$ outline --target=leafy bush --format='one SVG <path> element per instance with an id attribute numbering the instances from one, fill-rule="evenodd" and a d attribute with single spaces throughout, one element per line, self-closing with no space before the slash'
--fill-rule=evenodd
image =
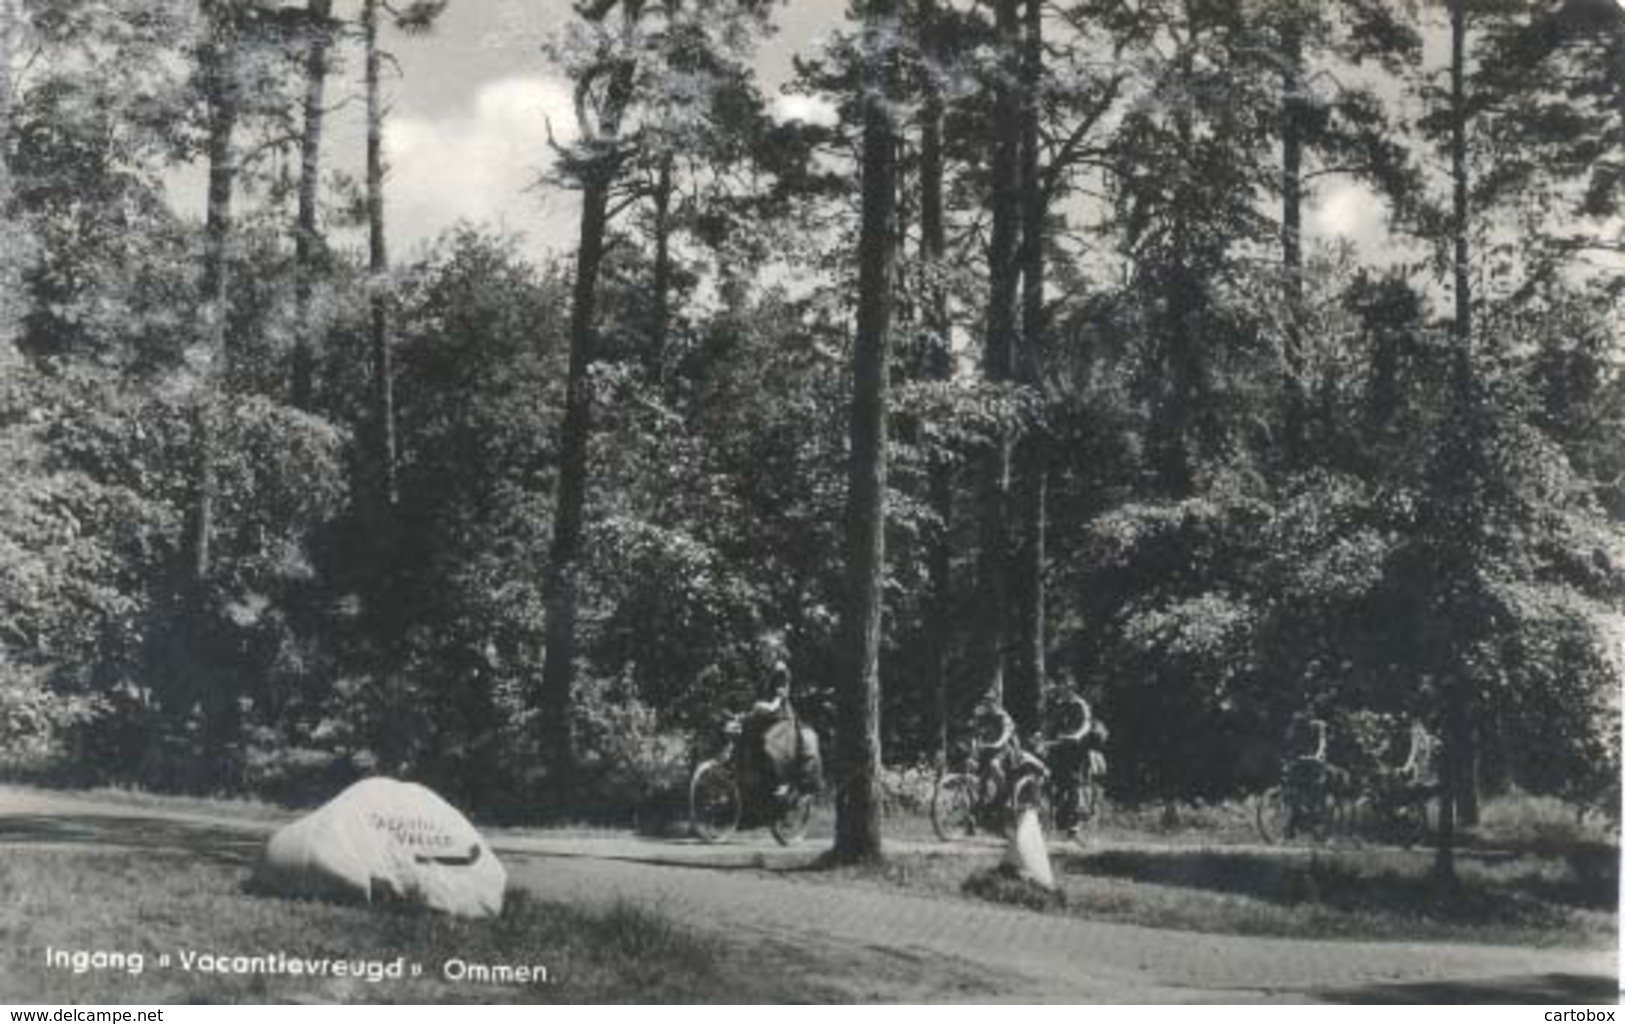
<path id="1" fill-rule="evenodd" d="M 638 697 L 631 673 L 611 679 L 588 674 L 579 679 L 573 724 L 582 782 L 572 800 L 574 811 L 590 817 L 611 816 L 623 821 L 642 812 L 660 814 L 660 808 L 685 795 L 692 762 L 689 741 L 682 735 L 663 726 L 659 715 Z"/>
<path id="2" fill-rule="evenodd" d="M 264 799 L 289 807 L 306 807 L 325 802 L 354 782 L 368 775 L 373 765 L 371 757 L 305 747 L 281 747 L 279 739 L 268 735 L 269 745 L 251 744 L 246 752 L 244 785 L 247 790 Z"/>
<path id="3" fill-rule="evenodd" d="M 94 715 L 98 705 L 93 698 L 63 696 L 52 691 L 42 670 L 25 668 L 0 660 L 0 773 L 25 776 L 48 771 L 67 751 L 67 745 L 73 729 Z"/>

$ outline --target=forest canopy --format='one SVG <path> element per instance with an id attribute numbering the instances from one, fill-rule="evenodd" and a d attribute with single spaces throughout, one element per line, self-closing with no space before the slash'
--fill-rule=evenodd
<path id="1" fill-rule="evenodd" d="M 1447 778 L 1466 814 L 1477 791 L 1518 788 L 1617 809 L 1625 569 L 1625 233 L 1625 10 L 1611 0 L 856 0 L 778 91 L 763 85 L 757 52 L 792 0 L 558 0 L 561 30 L 534 51 L 535 68 L 568 85 L 575 115 L 524 167 L 580 217 L 563 256 L 540 259 L 507 234 L 465 222 L 404 260 L 386 245 L 390 180 L 384 152 L 394 49 L 431 53 L 465 1 L 0 0 L 0 697 L 0 767 L 13 776 L 310 801 L 371 772 L 407 775 L 498 819 L 591 814 L 624 821 L 683 782 L 724 715 L 758 696 L 770 647 L 789 659 L 799 713 L 838 745 L 831 781 L 845 794 L 875 786 L 874 772 L 940 763 L 991 688 L 1028 733 L 1054 688 L 1074 684 L 1111 726 L 1113 799 L 1171 806 L 1256 792 L 1291 715 L 1311 710 L 1351 744 L 1374 722 L 1424 721 L 1447 745 Z M 1338 182 L 1369 198 L 1381 243 L 1356 245 L 1313 229 L 1316 206 Z"/>

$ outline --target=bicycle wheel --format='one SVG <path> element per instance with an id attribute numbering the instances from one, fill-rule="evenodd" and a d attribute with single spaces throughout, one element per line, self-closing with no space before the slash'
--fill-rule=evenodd
<path id="1" fill-rule="evenodd" d="M 1339 810 L 1337 802 L 1330 794 L 1323 792 L 1302 794 L 1302 801 L 1295 811 L 1295 831 L 1306 833 L 1314 842 L 1323 843 L 1331 837 L 1337 827 Z"/>
<path id="2" fill-rule="evenodd" d="M 696 835 L 710 843 L 719 842 L 733 833 L 738 826 L 742 810 L 740 791 L 732 770 L 724 763 L 713 760 L 702 763 L 695 771 L 691 781 L 690 792 L 691 825 Z"/>
<path id="3" fill-rule="evenodd" d="M 1342 838 L 1353 845 L 1363 845 L 1372 815 L 1370 798 L 1362 795 L 1343 798 L 1339 803 L 1339 832 Z"/>
<path id="4" fill-rule="evenodd" d="M 1401 846 L 1408 849 L 1431 842 L 1436 829 L 1437 809 L 1431 798 L 1423 797 L 1405 803 L 1396 809 L 1394 817 L 1396 837 Z"/>
<path id="5" fill-rule="evenodd" d="M 1351 821 L 1352 807 L 1348 799 L 1339 794 L 1333 794 L 1328 799 L 1326 825 L 1324 829 L 1324 838 L 1334 843 L 1351 841 L 1353 830 Z"/>
<path id="6" fill-rule="evenodd" d="M 938 778 L 932 797 L 931 816 L 934 831 L 941 841 L 950 842 L 964 839 L 976 834 L 976 780 L 964 774 L 950 774 Z"/>
<path id="7" fill-rule="evenodd" d="M 770 824 L 770 830 L 778 844 L 787 846 L 799 841 L 805 836 L 809 825 L 814 802 L 812 794 L 798 794 L 787 804 L 781 806 Z"/>
<path id="8" fill-rule="evenodd" d="M 1276 786 L 1255 797 L 1255 821 L 1258 833 L 1265 843 L 1274 844 L 1283 841 L 1286 837 L 1289 814 L 1281 789 Z"/>

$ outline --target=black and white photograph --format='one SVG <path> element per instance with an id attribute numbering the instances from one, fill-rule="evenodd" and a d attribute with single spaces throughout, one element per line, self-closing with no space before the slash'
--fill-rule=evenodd
<path id="1" fill-rule="evenodd" d="M 186 1004 L 1321 1004 L 1534 1006 L 1549 1020 L 1609 1020 L 1620 999 L 1621 682 L 1625 680 L 1625 0 L 0 0 L 0 1003 L 55 1021 L 103 1005 L 145 1022 Z"/>

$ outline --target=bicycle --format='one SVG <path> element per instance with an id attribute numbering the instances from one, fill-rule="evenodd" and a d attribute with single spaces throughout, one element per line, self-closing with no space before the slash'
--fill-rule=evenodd
<path id="1" fill-rule="evenodd" d="M 805 837 L 819 787 L 791 782 L 788 798 L 764 792 L 760 770 L 738 741 L 743 733 L 742 721 L 737 715 L 724 722 L 722 748 L 716 756 L 699 764 L 692 774 L 689 790 L 691 830 L 706 843 L 718 843 L 731 836 L 741 825 L 765 822 L 777 843 L 787 846 Z M 798 742 L 808 744 L 810 757 L 816 765 L 818 756 L 816 734 L 793 718 L 788 725 L 798 731 Z"/>
<path id="2" fill-rule="evenodd" d="M 931 817 L 934 831 L 941 841 L 950 842 L 971 838 L 980 831 L 996 834 L 1008 832 L 1025 809 L 1037 810 L 1041 822 L 1049 817 L 1046 783 L 1050 773 L 1041 761 L 1023 767 L 1012 782 L 1007 783 L 1000 772 L 991 765 L 985 769 L 974 755 L 965 758 L 963 771 L 945 773 L 936 780 L 931 801 Z"/>
<path id="3" fill-rule="evenodd" d="M 1077 746 L 1077 737 L 1065 737 L 1035 745 L 1041 750 L 1043 761 L 1052 767 L 1046 779 L 1045 824 L 1046 831 L 1055 831 L 1064 827 L 1080 837 L 1085 830 L 1098 828 L 1104 818 L 1105 798 L 1102 777 L 1104 773 L 1104 755 L 1097 750 Z M 1074 806 L 1074 815 L 1069 826 L 1063 824 L 1062 808 L 1070 803 Z M 1072 792 L 1066 780 L 1070 774 L 1076 778 L 1076 791 Z"/>
<path id="4" fill-rule="evenodd" d="M 1291 841 L 1303 833 L 1318 842 L 1324 842 L 1335 833 L 1348 831 L 1349 815 L 1342 771 L 1318 758 L 1301 757 L 1292 759 L 1283 765 L 1281 782 L 1258 796 L 1255 806 L 1255 823 L 1261 838 L 1270 844 Z"/>
<path id="5" fill-rule="evenodd" d="M 1351 831 L 1360 836 L 1369 836 L 1377 840 L 1394 843 L 1407 849 L 1426 842 L 1434 835 L 1437 822 L 1437 786 L 1414 782 L 1401 773 L 1393 772 L 1378 777 L 1354 795 L 1350 803 Z"/>

